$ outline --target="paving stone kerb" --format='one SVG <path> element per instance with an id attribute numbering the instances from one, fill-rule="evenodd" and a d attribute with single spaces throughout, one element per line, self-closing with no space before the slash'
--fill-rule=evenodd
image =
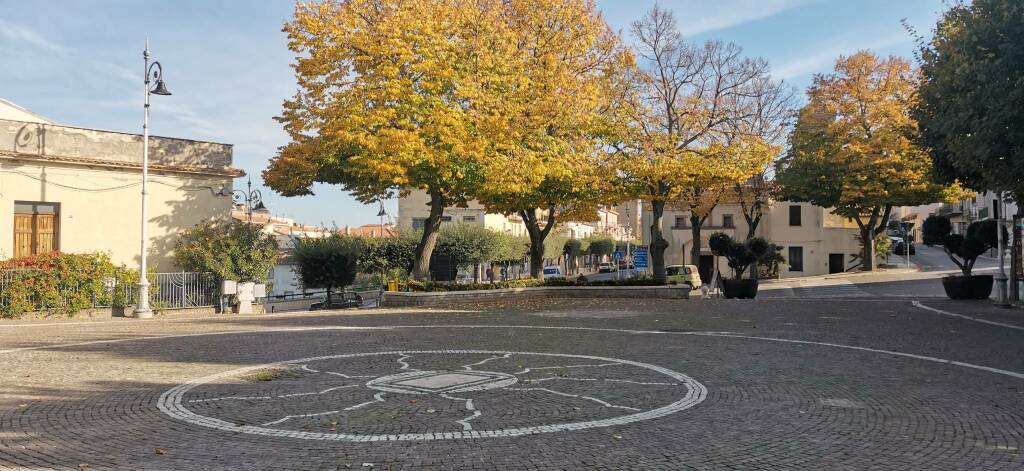
<path id="1" fill-rule="evenodd" d="M 389 307 L 442 306 L 442 305 L 492 301 L 511 298 L 522 299 L 561 298 L 573 299 L 584 298 L 652 299 L 688 299 L 690 290 L 684 287 L 670 286 L 573 286 L 531 287 L 479 290 L 431 292 L 384 292 L 383 305 Z"/>

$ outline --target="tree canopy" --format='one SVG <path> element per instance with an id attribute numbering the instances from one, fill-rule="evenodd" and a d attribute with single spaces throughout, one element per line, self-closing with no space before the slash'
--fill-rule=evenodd
<path id="1" fill-rule="evenodd" d="M 782 159 L 777 179 L 783 197 L 790 200 L 808 202 L 833 210 L 836 214 L 854 219 L 860 228 L 864 249 L 861 259 L 865 270 L 874 268 L 873 235 L 881 233 L 886 226 L 893 206 L 912 206 L 942 200 L 946 188 L 936 183 L 932 171 L 932 160 L 926 149 L 917 144 L 918 128 L 909 111 L 917 100 L 918 74 L 907 61 L 894 57 L 882 59 L 865 50 L 850 56 L 842 56 L 837 60 L 834 73 L 816 76 L 808 92 L 809 103 L 801 109 L 796 125 L 790 137 L 790 152 Z"/>
<path id="2" fill-rule="evenodd" d="M 920 52 L 922 81 L 914 115 L 921 123 L 923 144 L 931 148 L 937 169 L 948 182 L 958 180 L 975 190 L 1005 191 L 1013 194 L 1018 201 L 1024 201 L 1024 46 L 1024 3 L 1016 0 L 976 0 L 955 4 L 940 18 L 930 42 L 922 42 Z"/>
<path id="3" fill-rule="evenodd" d="M 503 3 L 507 19 L 505 57 L 510 86 L 498 90 L 502 107 L 495 108 L 483 125 L 494 138 L 494 149 L 485 166 L 486 178 L 478 197 L 491 212 L 519 215 L 531 239 L 531 276 L 542 276 L 545 240 L 559 222 L 567 220 L 594 219 L 596 205 L 611 197 L 608 183 L 615 171 L 608 163 L 609 147 L 605 145 L 614 125 L 610 110 L 625 73 L 633 65 L 633 57 L 604 19 L 592 0 L 522 0 Z"/>
<path id="4" fill-rule="evenodd" d="M 270 270 L 277 260 L 278 244 L 273 235 L 264 233 L 261 226 L 240 223 L 227 219 L 205 221 L 185 231 L 176 243 L 174 251 L 176 263 L 184 270 L 213 273 L 219 280 L 232 280 L 244 282 L 265 282 Z"/>
<path id="5" fill-rule="evenodd" d="M 484 132 L 489 114 L 502 103 L 492 90 L 510 87 L 520 78 L 506 70 L 506 42 L 496 40 L 505 21 L 499 0 L 471 3 L 454 0 L 350 0 L 297 3 L 293 20 L 285 25 L 290 49 L 297 55 L 294 67 L 299 90 L 294 98 L 286 101 L 280 120 L 292 140 L 271 161 L 263 176 L 268 185 L 284 195 L 311 194 L 314 182 L 339 184 L 363 203 L 418 188 L 429 193 L 431 213 L 417 249 L 416 276 L 428 277 L 428 262 L 435 243 L 444 206 L 463 205 L 475 194 L 483 178 L 483 159 L 492 152 L 494 133 Z"/>
<path id="6" fill-rule="evenodd" d="M 296 265 L 296 271 L 300 284 L 307 289 L 325 289 L 327 294 L 327 301 L 330 306 L 332 292 L 337 288 L 343 288 L 353 283 L 356 277 L 360 255 L 366 249 L 362 238 L 344 236 L 333 234 L 327 237 L 319 238 L 302 238 L 296 239 L 292 254 Z"/>
<path id="7" fill-rule="evenodd" d="M 757 107 L 764 95 L 778 86 L 768 78 L 768 65 L 764 60 L 743 58 L 739 46 L 712 41 L 699 46 L 684 41 L 671 12 L 656 6 L 632 26 L 632 33 L 637 42 L 640 69 L 635 76 L 621 112 L 629 123 L 622 139 L 619 165 L 621 183 L 625 193 L 649 201 L 653 212 L 650 251 L 655 280 L 665 281 L 664 253 L 669 244 L 662 234 L 663 213 L 666 203 L 677 203 L 687 208 L 698 220 L 697 228 L 717 202 L 717 197 L 723 190 L 748 179 L 782 150 L 758 134 L 747 132 L 745 123 L 765 109 Z M 700 238 L 696 236 L 694 248 L 697 252 Z"/>

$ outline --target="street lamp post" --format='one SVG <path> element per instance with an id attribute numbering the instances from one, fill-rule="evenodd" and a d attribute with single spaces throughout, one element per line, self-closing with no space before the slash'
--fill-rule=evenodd
<path id="1" fill-rule="evenodd" d="M 153 318 L 153 313 L 149 305 L 149 284 L 147 274 L 147 224 L 148 174 L 149 152 L 149 116 L 150 104 L 149 99 L 151 94 L 167 96 L 172 94 L 167 90 L 162 77 L 162 65 L 157 61 L 150 62 L 150 54 L 147 41 L 143 54 L 144 60 L 144 113 L 143 136 L 143 153 L 141 203 L 140 271 L 139 292 L 139 297 L 136 308 L 133 313 L 136 318 L 141 319 Z M 155 82 L 151 89 L 151 79 Z"/>
<path id="2" fill-rule="evenodd" d="M 377 216 L 380 217 L 380 237 L 383 238 L 384 236 L 384 219 L 387 215 L 384 204 L 382 199 L 380 202 L 380 208 Z"/>
<path id="3" fill-rule="evenodd" d="M 998 271 L 995 276 L 995 280 L 997 292 L 997 298 L 995 305 L 1001 307 L 1006 307 L 1010 306 L 1007 295 L 1007 275 L 1005 272 L 1005 238 L 1003 237 L 1004 223 L 1003 196 L 1002 192 L 998 192 L 996 205 L 997 217 L 998 265 Z"/>
<path id="4" fill-rule="evenodd" d="M 251 181 L 251 177 L 247 177 L 247 190 L 243 192 L 242 190 L 232 190 L 232 200 L 237 204 L 246 203 L 247 223 L 252 223 L 253 206 L 258 204 L 261 209 L 262 207 L 262 196 L 259 189 L 252 189 Z"/>

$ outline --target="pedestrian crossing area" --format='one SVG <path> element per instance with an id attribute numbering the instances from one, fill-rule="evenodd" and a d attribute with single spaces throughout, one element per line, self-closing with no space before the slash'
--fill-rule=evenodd
<path id="1" fill-rule="evenodd" d="M 835 279 L 821 278 L 819 279 L 793 280 L 772 287 L 767 290 L 762 290 L 764 297 L 799 298 L 835 298 L 868 297 L 872 295 L 847 279 Z"/>
<path id="2" fill-rule="evenodd" d="M 849 280 L 836 280 L 822 279 L 820 280 L 811 280 L 799 282 L 797 287 L 792 288 L 796 297 L 866 297 L 871 295 L 863 290 Z"/>

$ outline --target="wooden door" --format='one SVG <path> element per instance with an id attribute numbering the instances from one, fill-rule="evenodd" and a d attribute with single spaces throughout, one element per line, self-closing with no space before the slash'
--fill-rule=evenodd
<path id="1" fill-rule="evenodd" d="M 14 224 L 15 228 L 14 239 L 14 257 L 17 258 L 27 257 L 33 254 L 33 214 L 15 214 Z"/>
<path id="2" fill-rule="evenodd" d="M 35 243 L 35 254 L 39 254 L 51 252 L 58 249 L 56 237 L 57 231 L 57 221 L 55 215 L 51 214 L 35 214 L 35 230 L 36 234 Z"/>
<path id="3" fill-rule="evenodd" d="M 56 214 L 39 214 L 15 213 L 14 224 L 14 258 L 20 258 L 50 252 L 58 250 L 58 220 Z"/>

